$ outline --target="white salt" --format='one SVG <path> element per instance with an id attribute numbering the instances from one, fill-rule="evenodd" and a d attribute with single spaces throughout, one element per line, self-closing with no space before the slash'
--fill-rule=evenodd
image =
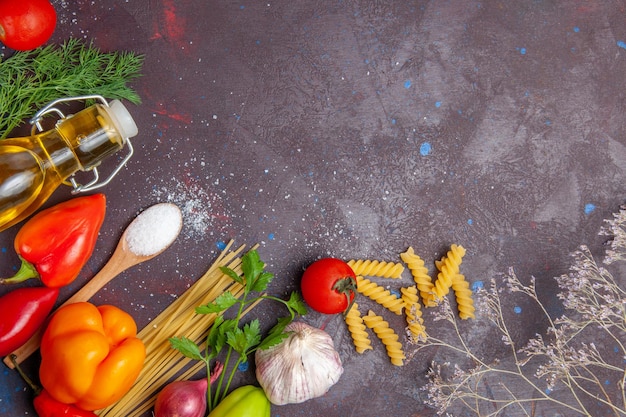
<path id="1" fill-rule="evenodd" d="M 179 234 L 182 226 L 182 214 L 180 209 L 175 204 L 167 203 L 159 203 L 150 207 L 138 215 L 128 227 L 126 231 L 126 239 L 129 249 L 135 254 L 141 256 L 149 256 L 154 255 L 166 249 L 176 238 Z"/>

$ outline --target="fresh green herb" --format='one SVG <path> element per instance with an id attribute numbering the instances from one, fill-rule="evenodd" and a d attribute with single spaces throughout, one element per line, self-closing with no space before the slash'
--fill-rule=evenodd
<path id="1" fill-rule="evenodd" d="M 273 278 L 273 274 L 264 271 L 265 265 L 261 260 L 256 250 L 251 250 L 242 256 L 242 275 L 227 267 L 222 267 L 221 271 L 243 287 L 243 296 L 238 299 L 228 290 L 216 298 L 214 302 L 196 308 L 197 314 L 218 314 L 208 333 L 205 350 L 186 337 L 169 338 L 171 346 L 188 358 L 204 362 L 207 370 L 207 378 L 210 378 L 211 361 L 215 360 L 222 351 L 226 349 L 224 364 L 224 369 L 219 378 L 213 394 L 210 382 L 207 397 L 209 410 L 213 409 L 226 395 L 239 365 L 246 362 L 249 356 L 259 349 L 266 349 L 279 343 L 289 335 L 283 330 L 296 316 L 306 314 L 306 306 L 297 292 L 292 292 L 288 300 L 264 294 L 255 294 L 264 292 Z M 259 319 L 243 324 L 240 323 L 245 307 L 261 299 L 269 299 L 283 304 L 288 310 L 290 316 L 279 318 L 276 324 L 263 339 Z M 226 319 L 220 314 L 232 307 L 237 307 L 237 312 L 234 318 Z M 238 354 L 233 365 L 229 366 L 233 353 Z M 229 376 L 225 379 L 225 373 L 230 370 Z"/>
<path id="2" fill-rule="evenodd" d="M 97 94 L 109 99 L 125 99 L 136 104 L 140 102 L 140 97 L 134 90 L 127 86 L 128 82 L 139 76 L 143 61 L 143 56 L 128 52 L 119 52 L 103 53 L 92 45 L 87 45 L 76 39 L 71 39 L 58 46 L 52 45 L 41 47 L 31 51 L 16 52 L 11 56 L 3 61 L 0 55 L 0 139 L 4 139 L 17 127 L 48 102 L 61 98 Z"/>

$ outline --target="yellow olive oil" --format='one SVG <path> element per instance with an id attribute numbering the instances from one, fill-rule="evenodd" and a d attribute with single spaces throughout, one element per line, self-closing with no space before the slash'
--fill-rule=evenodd
<path id="1" fill-rule="evenodd" d="M 97 166 L 103 159 L 123 148 L 127 137 L 123 135 L 124 128 L 111 112 L 111 108 L 99 104 L 95 104 L 71 116 L 60 120 L 53 129 L 27 137 L 11 138 L 0 141 L 0 232 L 29 216 L 45 202 L 59 185 L 63 183 L 76 172 L 88 170 Z"/>

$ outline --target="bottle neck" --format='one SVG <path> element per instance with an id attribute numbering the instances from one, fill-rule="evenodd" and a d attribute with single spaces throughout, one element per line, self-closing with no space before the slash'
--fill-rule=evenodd
<path id="1" fill-rule="evenodd" d="M 115 127 L 105 108 L 99 105 L 94 105 L 58 122 L 54 129 L 37 134 L 35 138 L 46 154 L 43 160 L 46 169 L 52 168 L 63 180 L 78 171 L 86 171 L 99 165 L 104 159 L 121 149 L 124 145 L 124 140 Z"/>
<path id="2" fill-rule="evenodd" d="M 98 165 L 106 158 L 119 150 L 124 146 L 125 140 L 120 134 L 105 107 L 98 105 L 94 105 L 86 109 L 61 121 L 55 129 L 59 134 L 68 144 L 73 151 L 79 164 L 79 170 L 88 170 Z"/>

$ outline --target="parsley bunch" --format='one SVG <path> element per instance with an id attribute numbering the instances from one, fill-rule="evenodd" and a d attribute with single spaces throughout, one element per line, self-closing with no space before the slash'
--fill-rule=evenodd
<path id="1" fill-rule="evenodd" d="M 0 139 L 6 138 L 12 131 L 47 103 L 56 99 L 87 95 L 100 95 L 109 99 L 125 99 L 135 104 L 140 103 L 140 98 L 134 90 L 127 86 L 128 82 L 139 76 L 143 61 L 143 56 L 128 52 L 116 52 L 104 53 L 92 45 L 88 45 L 77 39 L 71 39 L 59 46 L 53 45 L 37 48 L 31 51 L 20 51 L 3 60 L 0 54 Z"/>
<path id="2" fill-rule="evenodd" d="M 238 299 L 228 290 L 216 298 L 215 302 L 195 308 L 198 314 L 218 314 L 208 333 L 204 350 L 190 339 L 185 337 L 175 337 L 169 339 L 171 346 L 187 357 L 205 363 L 207 371 L 207 378 L 210 378 L 211 363 L 225 349 L 224 371 L 220 376 L 213 395 L 210 381 L 207 395 L 209 411 L 213 409 L 226 395 L 236 371 L 241 364 L 247 362 L 249 356 L 259 349 L 266 349 L 279 343 L 289 335 L 283 330 L 298 315 L 306 314 L 306 306 L 297 292 L 292 292 L 288 300 L 264 294 L 257 294 L 263 292 L 274 277 L 271 273 L 264 271 L 265 265 L 261 260 L 256 250 L 251 250 L 242 256 L 242 275 L 227 267 L 221 267 L 222 272 L 243 286 L 243 296 Z M 245 307 L 260 299 L 269 299 L 283 304 L 288 310 L 290 316 L 278 318 L 276 325 L 262 338 L 259 319 L 255 319 L 248 323 L 241 325 L 241 321 Z M 237 313 L 233 319 L 224 319 L 222 313 L 232 307 L 237 307 Z M 234 353 L 238 354 L 233 366 L 228 366 Z M 224 385 L 225 375 L 230 367 L 230 373 Z"/>

